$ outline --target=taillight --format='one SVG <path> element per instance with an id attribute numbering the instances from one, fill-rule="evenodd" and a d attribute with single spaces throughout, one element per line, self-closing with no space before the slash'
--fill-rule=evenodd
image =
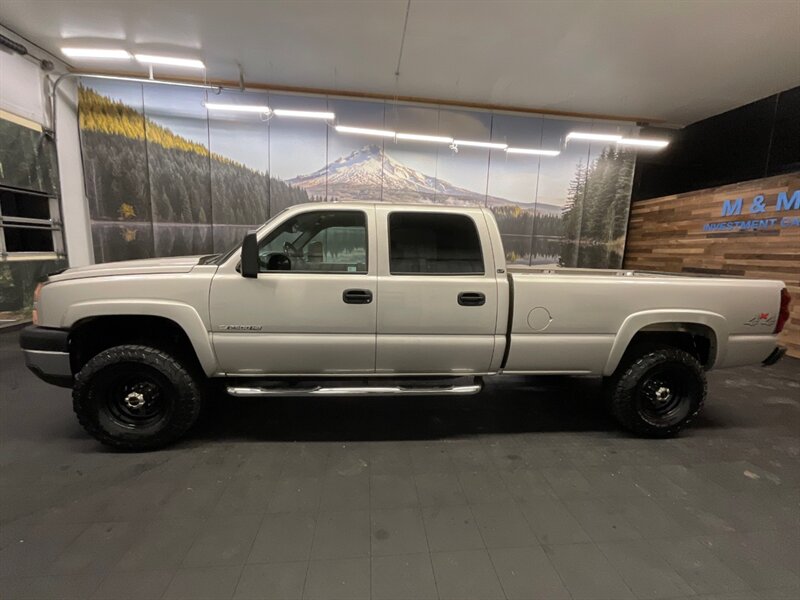
<path id="1" fill-rule="evenodd" d="M 787 289 L 788 288 L 782 288 L 781 293 L 780 308 L 774 332 L 776 334 L 780 333 L 789 319 L 790 313 L 791 296 Z"/>

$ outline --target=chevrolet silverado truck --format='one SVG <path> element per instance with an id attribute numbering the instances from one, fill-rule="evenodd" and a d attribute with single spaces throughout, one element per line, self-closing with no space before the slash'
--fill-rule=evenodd
<path id="1" fill-rule="evenodd" d="M 673 436 L 699 412 L 706 396 L 705 370 L 761 363 L 772 364 L 784 354 L 776 339 L 788 318 L 790 297 L 782 282 L 627 271 L 507 266 L 501 236 L 492 212 L 484 208 L 352 203 L 311 203 L 283 210 L 226 254 L 125 261 L 70 269 L 49 276 L 36 290 L 32 325 L 20 335 L 27 366 L 44 381 L 72 388 L 74 412 L 87 432 L 107 445 L 126 450 L 149 450 L 175 441 L 190 429 L 208 395 L 221 387 L 233 396 L 400 395 L 472 394 L 480 391 L 484 377 L 506 374 L 599 376 L 605 378 L 604 393 L 612 414 L 625 429 L 649 437 Z"/>

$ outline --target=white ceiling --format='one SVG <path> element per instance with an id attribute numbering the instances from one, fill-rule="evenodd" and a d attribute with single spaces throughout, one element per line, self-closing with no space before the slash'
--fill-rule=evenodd
<path id="1" fill-rule="evenodd" d="M 0 22 L 54 54 L 64 45 L 108 47 L 200 58 L 207 64 L 209 79 L 238 79 L 237 62 L 242 63 L 247 82 L 443 99 L 576 112 L 652 118 L 674 124 L 687 124 L 800 84 L 800 0 L 764 0 L 524 1 L 411 0 L 399 79 L 395 75 L 406 12 L 406 0 L 213 1 L 139 0 L 93 2 L 80 0 L 2 0 Z M 71 61 L 74 68 L 129 71 L 144 70 L 136 63 Z M 155 75 L 197 74 L 159 69 Z"/>

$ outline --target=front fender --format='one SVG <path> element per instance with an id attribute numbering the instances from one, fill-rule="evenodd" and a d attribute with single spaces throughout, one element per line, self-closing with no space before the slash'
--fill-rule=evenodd
<path id="1" fill-rule="evenodd" d="M 181 327 L 186 334 L 206 375 L 210 376 L 217 371 L 217 362 L 206 326 L 196 309 L 187 304 L 168 300 L 137 300 L 133 301 L 125 300 L 105 300 L 80 302 L 70 305 L 63 315 L 61 328 L 69 329 L 80 320 L 91 317 L 108 316 L 148 316 L 161 317 L 171 320 Z"/>
<path id="2" fill-rule="evenodd" d="M 726 354 L 729 334 L 729 329 L 726 319 L 720 314 L 707 311 L 683 309 L 659 309 L 638 312 L 630 315 L 624 320 L 617 333 L 607 362 L 603 371 L 604 375 L 609 376 L 615 371 L 634 336 L 644 328 L 653 325 L 682 323 L 702 325 L 709 327 L 714 333 L 716 340 L 716 352 L 709 362 L 711 364 L 723 362 Z"/>

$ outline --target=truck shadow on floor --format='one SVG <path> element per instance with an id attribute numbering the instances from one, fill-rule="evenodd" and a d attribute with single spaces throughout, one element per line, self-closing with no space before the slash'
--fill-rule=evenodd
<path id="1" fill-rule="evenodd" d="M 346 441 L 425 440 L 474 435 L 550 432 L 594 432 L 615 436 L 627 436 L 606 411 L 600 380 L 576 377 L 509 378 L 501 382 L 489 382 L 481 393 L 473 396 L 385 397 L 272 398 L 254 399 L 234 398 L 219 394 L 209 403 L 192 435 L 192 440 L 309 441 Z M 697 424 L 704 427 L 717 426 L 701 418 Z"/>

